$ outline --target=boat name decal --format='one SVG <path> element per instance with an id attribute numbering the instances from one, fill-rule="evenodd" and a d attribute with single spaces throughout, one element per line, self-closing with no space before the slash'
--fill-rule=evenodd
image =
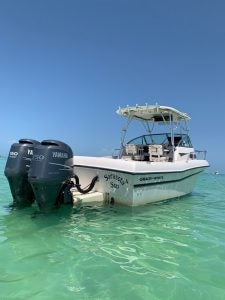
<path id="1" fill-rule="evenodd" d="M 52 152 L 53 159 L 54 158 L 66 158 L 67 160 L 68 156 L 68 153 L 64 152 Z"/>
<path id="2" fill-rule="evenodd" d="M 105 174 L 104 177 L 106 181 L 107 181 L 111 180 L 110 183 L 111 187 L 114 188 L 119 188 L 119 183 L 122 187 L 122 185 L 127 184 L 128 184 L 128 180 L 127 179 L 112 173 L 110 174 Z M 116 183 L 112 181 L 113 180 L 117 182 Z"/>
<path id="3" fill-rule="evenodd" d="M 140 176 L 139 181 L 143 181 L 156 180 L 163 180 L 163 176 L 149 176 L 145 177 L 141 177 Z"/>

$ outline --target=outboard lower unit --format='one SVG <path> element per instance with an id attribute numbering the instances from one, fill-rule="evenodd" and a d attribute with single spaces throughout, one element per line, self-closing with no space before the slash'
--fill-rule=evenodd
<path id="1" fill-rule="evenodd" d="M 30 139 L 20 139 L 18 143 L 15 143 L 11 146 L 6 164 L 4 173 L 8 180 L 10 188 L 13 198 L 13 206 L 20 207 L 30 206 L 34 201 L 34 194 L 31 186 L 28 180 L 28 173 L 30 166 L 31 160 L 33 156 L 34 148 L 36 145 L 40 144 L 38 141 Z"/>
<path id="2" fill-rule="evenodd" d="M 33 189 L 35 195 L 35 199 L 38 205 L 40 210 L 45 212 L 53 208 L 58 206 L 60 201 L 60 194 L 66 182 L 70 180 L 73 175 L 73 170 L 72 163 L 73 153 L 70 147 L 66 144 L 62 142 L 55 140 L 43 140 L 35 149 L 28 176 L 28 179 Z"/>

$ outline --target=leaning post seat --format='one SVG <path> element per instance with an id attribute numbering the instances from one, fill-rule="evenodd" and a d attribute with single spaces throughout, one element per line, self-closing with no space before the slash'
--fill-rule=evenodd
<path id="1" fill-rule="evenodd" d="M 133 144 L 126 144 L 125 146 L 125 150 L 127 155 L 136 155 L 137 153 L 137 145 Z"/>
<path id="2" fill-rule="evenodd" d="M 125 148 L 126 155 L 131 156 L 132 159 L 134 160 L 141 161 L 145 160 L 144 151 L 144 149 L 142 145 L 128 144 L 127 145 L 126 143 Z"/>
<path id="3" fill-rule="evenodd" d="M 159 144 L 151 144 L 153 145 L 149 145 L 149 160 L 152 161 L 165 161 L 166 159 L 167 158 L 163 157 L 163 146 Z"/>

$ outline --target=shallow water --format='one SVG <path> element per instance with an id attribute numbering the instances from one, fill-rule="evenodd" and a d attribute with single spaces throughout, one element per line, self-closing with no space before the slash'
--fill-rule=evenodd
<path id="1" fill-rule="evenodd" d="M 7 181 L 3 174 L 6 159 L 0 157 L 0 254 L 1 258 L 0 271 L 0 299 L 134 299 L 205 299 L 225 299 L 225 176 L 204 174 L 200 177 L 193 193 L 185 197 L 156 204 L 147 205 L 133 209 L 116 205 L 110 206 L 99 204 L 83 207 L 79 210 L 75 210 L 68 206 L 61 207 L 57 212 L 47 215 L 35 214 L 35 207 L 18 210 L 10 210 L 7 206 L 12 200 Z"/>

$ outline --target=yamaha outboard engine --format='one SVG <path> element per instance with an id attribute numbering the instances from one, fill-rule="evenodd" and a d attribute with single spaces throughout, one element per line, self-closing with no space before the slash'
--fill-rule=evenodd
<path id="1" fill-rule="evenodd" d="M 38 141 L 30 139 L 20 139 L 18 143 L 14 143 L 11 147 L 6 164 L 4 173 L 8 180 L 10 188 L 13 198 L 13 206 L 21 207 L 30 206 L 34 201 L 34 194 L 31 186 L 28 180 L 28 173 L 30 166 L 31 160 L 33 155 L 34 147 L 40 143 Z"/>
<path id="2" fill-rule="evenodd" d="M 53 208 L 58 206 L 60 201 L 59 198 L 66 181 L 70 179 L 73 175 L 73 171 L 72 164 L 73 153 L 70 147 L 66 144 L 62 142 L 55 140 L 44 140 L 35 149 L 28 176 L 28 179 L 33 189 L 35 195 L 35 199 L 38 205 L 40 210 L 45 212 Z"/>

